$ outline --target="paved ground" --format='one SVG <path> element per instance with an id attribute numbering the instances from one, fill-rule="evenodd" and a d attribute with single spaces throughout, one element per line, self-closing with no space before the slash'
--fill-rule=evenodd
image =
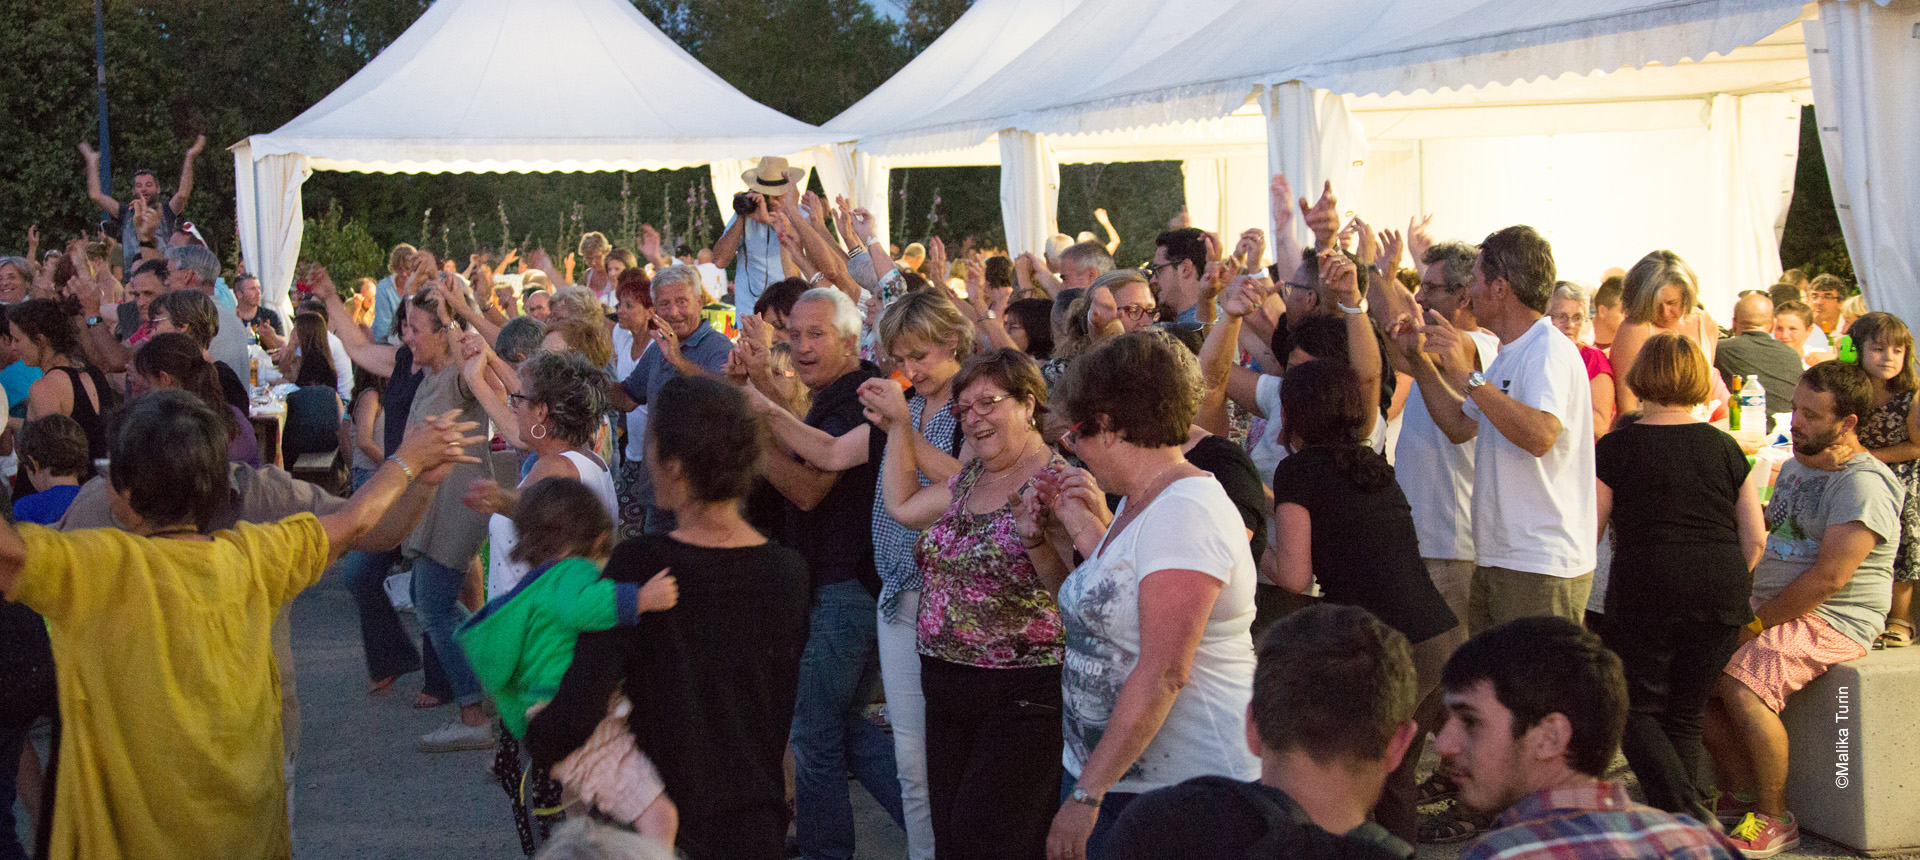
<path id="1" fill-rule="evenodd" d="M 384 696 L 368 697 L 357 620 L 349 597 L 338 575 L 330 575 L 295 601 L 292 615 L 303 726 L 298 772 L 294 786 L 296 859 L 301 860 L 510 860 L 521 856 L 505 796 L 487 773 L 492 752 L 423 755 L 414 750 L 415 738 L 455 716 L 451 707 L 422 712 L 407 707 L 419 684 L 419 674 L 407 677 Z M 861 860 L 897 860 L 905 856 L 904 836 L 861 789 L 853 787 Z M 1839 846 L 1808 835 L 1801 850 L 1782 857 L 1828 858 L 1854 856 Z M 1417 860 L 1454 860 L 1465 845 L 1421 846 Z"/>

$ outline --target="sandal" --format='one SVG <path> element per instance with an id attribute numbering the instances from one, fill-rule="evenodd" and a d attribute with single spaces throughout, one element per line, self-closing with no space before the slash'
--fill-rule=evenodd
<path id="1" fill-rule="evenodd" d="M 423 710 L 437 708 L 448 704 L 451 700 L 422 692 L 416 696 L 412 704 L 412 708 Z"/>
<path id="2" fill-rule="evenodd" d="M 1419 784 L 1417 791 L 1417 804 L 1423 806 L 1454 798 L 1458 793 L 1458 786 L 1453 781 L 1442 774 L 1436 772 L 1427 779 Z"/>
<path id="3" fill-rule="evenodd" d="M 392 675 L 371 682 L 368 689 L 368 695 L 377 695 L 386 692 L 398 679 L 399 675 Z"/>
<path id="4" fill-rule="evenodd" d="M 1890 619 L 1886 630 L 1876 638 L 1872 649 L 1877 650 L 1901 648 L 1914 644 L 1916 630 L 1915 625 L 1908 621 L 1897 619 Z"/>
<path id="5" fill-rule="evenodd" d="M 1417 838 L 1420 844 L 1449 844 L 1461 842 L 1474 838 L 1482 833 L 1484 828 L 1481 824 L 1468 818 L 1456 808 L 1434 815 L 1422 817 L 1418 827 Z"/>

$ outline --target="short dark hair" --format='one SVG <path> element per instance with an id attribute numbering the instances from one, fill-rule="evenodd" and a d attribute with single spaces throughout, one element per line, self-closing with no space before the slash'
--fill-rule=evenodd
<path id="1" fill-rule="evenodd" d="M 612 407 L 608 374 L 575 350 L 538 352 L 517 370 L 523 385 L 522 392 L 529 400 L 546 406 L 549 433 L 564 442 L 578 446 L 590 442 L 601 425 L 603 417 Z"/>
<path id="2" fill-rule="evenodd" d="M 511 516 L 518 539 L 510 554 L 511 560 L 531 566 L 570 557 L 593 555 L 599 542 L 613 531 L 614 524 L 604 505 L 594 493 L 578 480 L 560 477 L 548 477 L 523 490 Z"/>
<path id="3" fill-rule="evenodd" d="M 154 300 L 152 309 L 166 314 L 173 324 L 190 337 L 203 348 L 209 347 L 218 331 L 219 324 L 218 309 L 211 297 L 197 290 L 185 289 L 165 293 Z"/>
<path id="4" fill-rule="evenodd" d="M 1086 423 L 1085 434 L 1112 431 L 1133 445 L 1148 448 L 1178 446 L 1186 441 L 1202 392 L 1192 390 L 1191 371 L 1186 365 L 1195 361 L 1192 355 L 1158 334 L 1150 331 L 1138 331 L 1108 338 L 1077 358 L 1055 384 L 1054 403 L 1069 423 Z"/>
<path id="5" fill-rule="evenodd" d="M 1797 300 L 1790 300 L 1782 302 L 1775 302 L 1774 315 L 1776 319 L 1780 316 L 1787 315 L 1798 317 L 1803 323 L 1809 326 L 1813 326 L 1813 313 L 1809 305 Z"/>
<path id="6" fill-rule="evenodd" d="M 138 262 L 127 276 L 128 281 L 143 274 L 150 273 L 164 282 L 169 274 L 169 267 L 167 261 L 163 258 L 153 258 Z"/>
<path id="7" fill-rule="evenodd" d="M 652 455 L 660 463 L 677 461 L 695 499 L 707 503 L 743 498 L 750 490 L 764 443 L 764 426 L 738 388 L 713 378 L 676 376 L 651 397 L 651 407 L 658 414 L 675 416 L 673 421 L 649 421 L 647 431 L 654 443 Z"/>
<path id="8" fill-rule="evenodd" d="M 1419 703 L 1410 647 L 1405 637 L 1361 607 L 1320 602 L 1284 616 L 1260 638 L 1252 689 L 1251 716 L 1263 746 L 1275 752 L 1301 751 L 1323 766 L 1344 759 L 1375 762 L 1384 758 L 1398 728 L 1412 717 Z"/>
<path id="9" fill-rule="evenodd" d="M 1851 415 L 1863 423 L 1874 410 L 1874 392 L 1871 376 L 1859 364 L 1835 359 L 1816 364 L 1804 373 L 1799 382 L 1815 392 L 1831 394 L 1835 402 L 1836 417 Z"/>
<path id="10" fill-rule="evenodd" d="M 1006 309 L 1006 316 L 1010 319 L 1018 319 L 1028 338 L 1027 354 L 1038 360 L 1050 359 L 1053 346 L 1052 322 L 1053 300 L 1041 298 L 1025 298 L 1010 302 Z"/>
<path id="11" fill-rule="evenodd" d="M 1473 267 L 1480 254 L 1480 249 L 1469 243 L 1457 240 L 1450 240 L 1434 244 L 1423 254 L 1420 262 L 1425 266 L 1442 266 L 1442 281 L 1448 292 L 1456 292 L 1470 286 Z"/>
<path id="12" fill-rule="evenodd" d="M 117 431 L 109 447 L 110 479 L 113 489 L 126 494 L 131 509 L 150 525 L 158 527 L 190 525 L 202 531 L 209 529 L 218 513 L 229 504 L 231 489 L 228 461 L 228 437 L 219 414 L 201 398 L 182 390 L 166 389 L 149 392 L 131 401 L 121 414 Z M 167 440 L 166 456 L 155 456 L 152 440 Z"/>
<path id="13" fill-rule="evenodd" d="M 1489 282 L 1496 279 L 1506 279 L 1517 300 L 1528 308 L 1542 314 L 1546 312 L 1551 294 L 1558 279 L 1550 242 L 1528 225 L 1516 225 L 1493 232 L 1481 243 L 1479 262 L 1484 279 Z"/>
<path id="14" fill-rule="evenodd" d="M 976 355 L 966 360 L 953 379 L 950 391 L 954 398 L 976 381 L 989 380 L 1008 393 L 1028 402 L 1032 406 L 1036 425 L 1047 410 L 1047 386 L 1034 359 L 1025 353 L 1008 346 Z"/>
<path id="15" fill-rule="evenodd" d="M 985 285 L 989 288 L 999 288 L 1010 287 L 1015 284 L 1014 266 L 1010 258 L 1000 255 L 987 257 L 983 264 L 983 274 Z"/>
<path id="16" fill-rule="evenodd" d="M 1592 298 L 1592 306 L 1596 308 L 1601 307 L 1613 308 L 1622 305 L 1624 294 L 1624 276 L 1614 275 L 1604 279 Z"/>
<path id="17" fill-rule="evenodd" d="M 770 311 L 778 311 L 782 317 L 790 317 L 799 298 L 808 288 L 807 282 L 800 278 L 787 278 L 768 285 L 758 298 L 753 308 L 753 313 L 764 317 Z"/>
<path id="18" fill-rule="evenodd" d="M 503 359 L 512 363 L 522 362 L 539 351 L 548 329 L 547 324 L 534 317 L 522 314 L 507 321 L 496 336 L 493 351 Z"/>
<path id="19" fill-rule="evenodd" d="M 89 444 L 85 431 L 74 419 L 64 414 L 52 413 L 27 422 L 20 431 L 19 452 L 22 457 L 57 477 L 77 477 L 85 475 L 90 467 Z"/>
<path id="20" fill-rule="evenodd" d="M 1552 713 L 1562 714 L 1572 726 L 1567 752 L 1569 765 L 1581 773 L 1597 777 L 1605 772 L 1622 740 L 1627 713 L 1627 694 L 1621 661 L 1592 633 L 1557 615 L 1521 618 L 1482 632 L 1457 649 L 1442 670 L 1442 685 L 1448 692 L 1461 693 L 1483 681 L 1491 684 L 1497 701 L 1512 713 L 1512 735 L 1517 739 Z"/>
<path id="21" fill-rule="evenodd" d="M 1771 286 L 1768 291 L 1769 298 L 1775 306 L 1777 312 L 1779 306 L 1792 302 L 1797 303 L 1802 300 L 1802 292 L 1796 284 L 1784 280 Z"/>
<path id="22" fill-rule="evenodd" d="M 1204 232 L 1198 228 L 1188 227 L 1161 232 L 1155 239 L 1155 247 L 1164 248 L 1167 261 L 1176 264 L 1184 260 L 1191 263 L 1196 276 L 1204 276 L 1207 265 L 1208 251 Z"/>
<path id="23" fill-rule="evenodd" d="M 139 168 L 134 171 L 131 178 L 137 178 L 143 175 L 153 177 L 157 184 L 158 178 L 154 170 L 146 168 Z"/>
<path id="24" fill-rule="evenodd" d="M 1849 296 L 1851 291 L 1846 282 L 1837 276 L 1830 273 L 1823 273 L 1814 277 L 1809 284 L 1806 292 L 1832 292 L 1838 297 L 1843 299 Z"/>
<path id="25" fill-rule="evenodd" d="M 203 347 L 190 336 L 179 332 L 169 332 L 153 336 L 139 346 L 132 356 L 132 368 L 151 382 L 163 373 L 170 377 L 179 389 L 200 397 L 216 414 L 229 440 L 240 431 L 239 420 L 224 395 L 216 368 L 203 354 Z"/>

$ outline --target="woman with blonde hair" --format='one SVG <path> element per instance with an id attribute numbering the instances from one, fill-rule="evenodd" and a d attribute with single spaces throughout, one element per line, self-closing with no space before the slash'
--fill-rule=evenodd
<path id="1" fill-rule="evenodd" d="M 549 325 L 553 325 L 564 319 L 576 319 L 588 321 L 596 321 L 604 319 L 605 313 L 592 292 L 581 286 L 566 286 L 555 291 L 550 300 Z"/>
<path id="2" fill-rule="evenodd" d="M 1625 278 L 1622 302 L 1625 320 L 1618 330 L 1609 354 L 1616 379 L 1625 380 L 1641 348 L 1656 333 L 1671 333 L 1687 336 L 1700 348 L 1711 367 L 1718 336 L 1718 325 L 1699 304 L 1700 293 L 1697 276 L 1689 265 L 1671 250 L 1656 250 L 1646 255 L 1629 270 Z M 1638 408 L 1639 397 L 1628 386 L 1619 386 L 1617 392 L 1619 411 L 1624 412 Z M 1712 399 L 1724 406 L 1728 400 L 1727 390 L 1714 374 Z"/>
<path id="3" fill-rule="evenodd" d="M 591 320 L 567 317 L 555 319 L 545 335 L 541 345 L 542 349 L 552 351 L 571 351 L 584 357 L 588 363 L 596 367 L 608 367 L 613 363 L 614 349 L 611 333 L 605 326 Z"/>
<path id="4" fill-rule="evenodd" d="M 586 271 L 578 282 L 579 286 L 587 288 L 603 306 L 612 306 L 615 276 L 607 271 L 607 262 L 613 247 L 602 232 L 584 232 L 579 241 L 576 251 Z"/>

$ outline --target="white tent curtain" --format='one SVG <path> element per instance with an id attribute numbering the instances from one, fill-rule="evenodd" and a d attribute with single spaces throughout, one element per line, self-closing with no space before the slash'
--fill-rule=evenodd
<path id="1" fill-rule="evenodd" d="M 1368 148 L 1366 131 L 1350 113 L 1347 96 L 1314 89 L 1296 80 L 1270 87 L 1260 102 L 1268 124 L 1268 169 L 1274 173 L 1285 173 L 1296 195 L 1312 201 L 1318 199 L 1325 182 L 1332 181 L 1337 197 L 1356 201 L 1361 193 Z M 1301 218 L 1293 221 L 1303 247 L 1311 247 L 1311 236 Z M 1352 209 L 1349 203 L 1342 212 Z"/>
<path id="2" fill-rule="evenodd" d="M 1192 226 L 1219 234 L 1230 249 L 1238 232 L 1255 227 L 1269 230 L 1267 158 L 1255 156 L 1190 159 L 1182 162 L 1186 204 Z"/>
<path id="3" fill-rule="evenodd" d="M 846 195 L 854 207 L 867 209 L 874 216 L 875 236 L 885 241 L 891 241 L 888 201 L 890 168 L 884 159 L 858 150 L 853 143 L 839 143 L 829 147 L 817 157 L 816 167 L 830 204 L 836 196 Z"/>
<path id="4" fill-rule="evenodd" d="M 264 301 L 291 320 L 290 297 L 304 229 L 301 186 L 312 173 L 307 156 L 296 154 L 268 155 L 255 160 L 250 144 L 243 142 L 232 148 L 235 157 L 237 214 L 243 263 L 247 271 L 260 279 Z"/>
<path id="5" fill-rule="evenodd" d="M 1837 211 L 1855 272 L 1870 308 L 1920 320 L 1920 290 L 1916 290 L 1916 275 L 1920 275 L 1920 140 L 1914 133 L 1920 122 L 1920 24 L 1920 3 L 1904 0 L 1883 6 L 1870 1 L 1819 3 L 1819 19 L 1803 25 L 1825 159 Z"/>
<path id="6" fill-rule="evenodd" d="M 999 134 L 1001 162 L 1001 201 L 1008 251 L 1015 256 L 1028 252 L 1043 253 L 1047 240 L 1057 232 L 1056 221 L 1060 176 L 1057 160 L 1045 136 L 1019 130 L 1002 130 Z"/>
<path id="7" fill-rule="evenodd" d="M 1709 199 L 1726 210 L 1723 217 L 1714 218 L 1727 233 L 1717 246 L 1723 259 L 1712 263 L 1720 272 L 1722 282 L 1701 284 L 1709 312 L 1722 321 L 1730 320 L 1731 305 L 1741 290 L 1768 288 L 1780 275 L 1779 245 L 1792 195 L 1793 179 L 1798 156 L 1800 107 L 1789 96 L 1777 92 L 1739 96 L 1723 94 L 1712 97 L 1708 125 L 1709 145 L 1716 180 L 1723 190 Z"/>

